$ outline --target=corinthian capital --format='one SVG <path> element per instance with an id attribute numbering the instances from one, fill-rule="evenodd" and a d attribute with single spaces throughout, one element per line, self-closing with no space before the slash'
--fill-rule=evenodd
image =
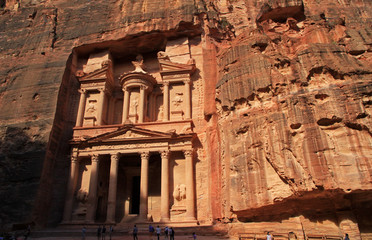
<path id="1" fill-rule="evenodd" d="M 161 152 L 161 157 L 162 159 L 166 159 L 169 158 L 170 152 L 169 150 L 166 150 Z"/>
<path id="2" fill-rule="evenodd" d="M 186 158 L 194 156 L 193 155 L 193 150 L 184 150 L 183 153 L 184 151 L 184 155 Z"/>
<path id="3" fill-rule="evenodd" d="M 92 154 L 91 157 L 92 162 L 99 162 L 99 155 L 97 154 Z"/>
<path id="4" fill-rule="evenodd" d="M 141 152 L 140 155 L 141 155 L 141 159 L 145 159 L 148 160 L 150 155 L 149 152 Z"/>
<path id="5" fill-rule="evenodd" d="M 118 161 L 120 157 L 120 153 L 115 153 L 117 154 L 111 154 L 111 160 Z"/>
<path id="6" fill-rule="evenodd" d="M 76 156 L 71 156 L 71 162 L 73 163 L 77 163 L 78 161 L 78 157 Z"/>

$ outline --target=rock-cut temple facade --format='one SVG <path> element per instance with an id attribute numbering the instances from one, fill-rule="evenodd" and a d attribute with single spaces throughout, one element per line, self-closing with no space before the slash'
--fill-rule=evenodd
<path id="1" fill-rule="evenodd" d="M 107 51 L 95 54 L 91 54 L 83 69 L 76 72 L 80 87 L 80 98 L 76 122 L 73 132 L 73 138 L 70 142 L 71 150 L 71 165 L 63 217 L 63 223 L 94 223 L 98 221 L 112 223 L 131 221 L 147 221 L 197 224 L 196 212 L 195 173 L 195 146 L 196 136 L 193 129 L 192 93 L 198 89 L 193 89 L 192 76 L 195 72 L 195 59 L 182 57 L 183 62 L 172 61 L 166 52 L 159 51 L 154 59 L 149 59 L 149 67 L 142 55 L 138 55 L 135 60 L 124 63 L 124 72 L 116 79 L 114 75 L 117 67 L 111 59 L 111 54 Z M 150 74 L 146 68 L 158 69 Z"/>

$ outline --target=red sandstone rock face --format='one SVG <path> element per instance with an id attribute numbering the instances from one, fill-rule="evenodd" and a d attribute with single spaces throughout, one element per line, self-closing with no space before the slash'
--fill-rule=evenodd
<path id="1" fill-rule="evenodd" d="M 270 229 L 340 234 L 347 231 L 355 238 L 372 226 L 372 220 L 366 213 L 371 210 L 372 169 L 371 116 L 372 39 L 371 20 L 372 5 L 365 1 L 281 1 L 277 0 L 257 1 L 240 0 L 228 1 L 106 1 L 98 3 L 93 1 L 9 1 L 0 1 L 0 151 L 1 195 L 9 196 L 2 205 L 0 212 L 3 225 L 33 221 L 40 224 L 58 223 L 61 217 L 68 171 L 68 143 L 76 116 L 78 100 L 77 83 L 71 76 L 77 63 L 71 54 L 71 50 L 82 56 L 97 50 L 109 48 L 116 56 L 128 51 L 149 52 L 161 49 L 166 38 L 201 35 L 203 43 L 201 74 L 203 79 L 205 120 L 200 124 L 200 131 L 207 134 L 203 147 L 208 163 L 210 205 L 213 220 L 251 222 L 257 223 L 234 223 L 229 232 L 236 234 L 248 227 L 262 232 Z"/>

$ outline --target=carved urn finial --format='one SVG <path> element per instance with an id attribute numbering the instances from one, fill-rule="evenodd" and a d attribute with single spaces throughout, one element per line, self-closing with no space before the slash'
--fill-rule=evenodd
<path id="1" fill-rule="evenodd" d="M 143 68 L 145 68 L 143 61 L 143 56 L 139 54 L 139 56 L 138 54 L 135 61 L 132 61 L 132 63 L 135 68 L 135 70 L 131 72 L 137 72 L 146 73 Z"/>

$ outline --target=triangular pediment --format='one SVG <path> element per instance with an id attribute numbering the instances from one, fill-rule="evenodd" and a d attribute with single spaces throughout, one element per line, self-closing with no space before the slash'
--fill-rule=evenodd
<path id="1" fill-rule="evenodd" d="M 195 66 L 196 65 L 190 64 L 184 64 L 172 62 L 168 60 L 163 60 L 159 59 L 160 69 L 161 69 L 161 73 L 169 73 L 176 72 L 174 73 L 183 72 L 187 73 L 186 72 L 190 73 L 194 70 Z"/>
<path id="2" fill-rule="evenodd" d="M 106 82 L 112 85 L 114 84 L 113 75 L 113 73 L 111 65 L 105 65 L 105 66 L 92 72 L 79 77 L 79 81 L 82 83 L 99 82 Z"/>
<path id="3" fill-rule="evenodd" d="M 140 140 L 165 139 L 169 139 L 171 138 L 176 134 L 172 133 L 166 133 L 135 127 L 132 125 L 128 125 L 112 132 L 106 133 L 90 138 L 86 140 L 87 143 L 98 142 L 106 142 L 129 141 Z"/>

